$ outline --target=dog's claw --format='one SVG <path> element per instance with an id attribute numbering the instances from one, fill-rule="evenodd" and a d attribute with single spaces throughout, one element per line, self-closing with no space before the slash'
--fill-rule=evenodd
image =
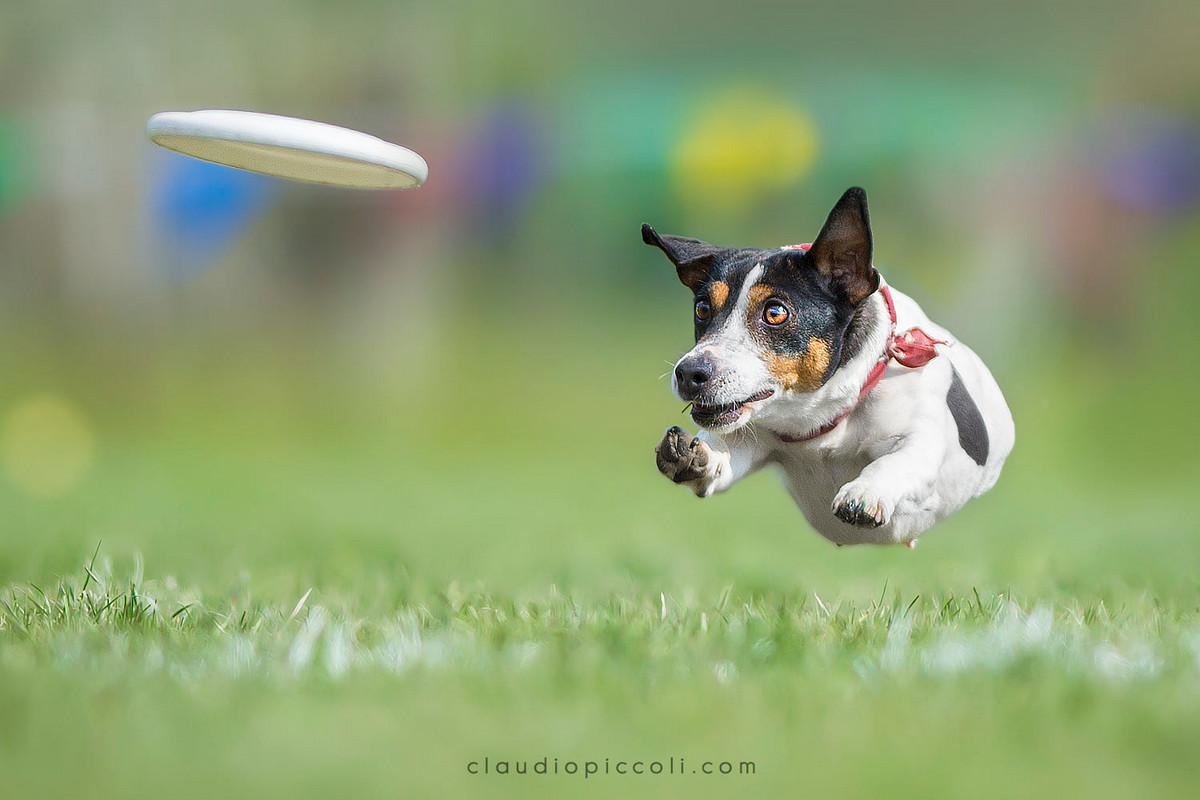
<path id="1" fill-rule="evenodd" d="M 888 514 L 881 499 L 875 502 L 868 503 L 853 493 L 843 490 L 833 504 L 833 512 L 840 520 L 856 527 L 871 528 L 876 528 L 885 524 Z"/>
<path id="2" fill-rule="evenodd" d="M 706 475 L 709 458 L 709 452 L 700 439 L 695 437 L 679 426 L 673 426 L 666 433 L 656 449 L 656 461 L 659 471 L 675 483 L 691 482 L 702 478 Z"/>
<path id="3" fill-rule="evenodd" d="M 860 500 L 848 500 L 834 507 L 834 512 L 837 517 L 846 523 L 860 527 L 874 528 L 880 526 L 882 522 L 878 510 L 872 509 L 869 513 Z"/>

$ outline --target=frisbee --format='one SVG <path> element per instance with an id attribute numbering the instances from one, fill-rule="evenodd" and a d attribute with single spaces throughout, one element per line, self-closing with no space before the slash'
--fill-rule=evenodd
<path id="1" fill-rule="evenodd" d="M 421 156 L 408 149 L 361 132 L 320 122 L 262 113 L 231 110 L 200 110 L 188 112 L 164 112 L 153 115 L 147 123 L 147 135 L 155 144 L 188 156 L 244 170 L 305 182 L 343 187 L 373 189 L 405 189 L 420 186 L 428 177 L 428 166 Z"/>

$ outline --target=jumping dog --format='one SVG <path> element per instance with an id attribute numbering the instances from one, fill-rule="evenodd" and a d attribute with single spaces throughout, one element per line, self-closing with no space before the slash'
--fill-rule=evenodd
<path id="1" fill-rule="evenodd" d="M 865 191 L 852 187 L 841 197 L 812 244 L 769 249 L 721 247 L 696 239 L 661 234 L 643 224 L 643 241 L 662 250 L 694 297 L 695 346 L 675 363 L 671 385 L 678 398 L 691 404 L 691 417 L 702 430 L 695 437 L 680 427 L 670 427 L 655 450 L 658 471 L 704 498 L 726 490 L 743 477 L 769 464 L 781 469 L 787 489 L 809 523 L 824 537 L 838 544 L 914 544 L 920 534 L 993 486 L 1014 443 L 1014 422 L 1000 389 L 980 357 L 948 331 L 930 320 L 913 299 L 885 284 L 872 263 L 873 245 Z"/>

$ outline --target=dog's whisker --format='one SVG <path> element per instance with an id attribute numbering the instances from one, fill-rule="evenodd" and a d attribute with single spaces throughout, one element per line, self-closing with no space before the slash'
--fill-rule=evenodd
<path id="1" fill-rule="evenodd" d="M 755 427 L 751 424 L 747 424 L 744 429 L 747 433 L 753 442 L 757 445 L 759 442 L 757 431 Z"/>

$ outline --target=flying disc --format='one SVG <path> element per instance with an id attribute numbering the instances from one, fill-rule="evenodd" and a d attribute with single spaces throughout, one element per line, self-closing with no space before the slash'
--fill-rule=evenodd
<path id="1" fill-rule="evenodd" d="M 236 168 L 305 182 L 355 188 L 384 189 L 406 189 L 421 185 L 428 177 L 428 166 L 421 156 L 408 149 L 361 132 L 320 122 L 262 113 L 230 110 L 201 110 L 188 112 L 162 112 L 151 117 L 147 125 L 148 136 L 156 145 L 196 158 Z"/>

